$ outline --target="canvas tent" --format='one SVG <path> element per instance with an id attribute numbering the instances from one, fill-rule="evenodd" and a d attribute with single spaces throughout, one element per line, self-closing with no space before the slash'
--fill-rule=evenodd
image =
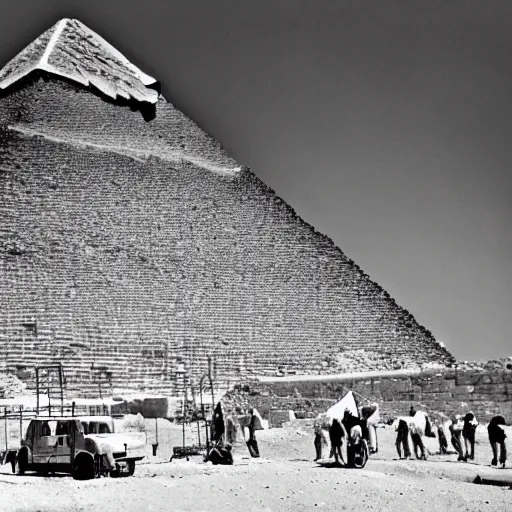
<path id="1" fill-rule="evenodd" d="M 331 420 L 335 418 L 341 420 L 343 419 L 344 413 L 347 408 L 354 416 L 359 417 L 358 410 L 354 395 L 352 391 L 349 391 L 342 399 L 330 408 L 325 413 Z"/>

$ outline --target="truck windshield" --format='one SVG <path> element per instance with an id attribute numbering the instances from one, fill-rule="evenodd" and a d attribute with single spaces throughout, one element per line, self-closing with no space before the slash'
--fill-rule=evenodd
<path id="1" fill-rule="evenodd" d="M 84 430 L 84 434 L 107 434 L 112 432 L 108 424 L 103 422 L 94 422 L 81 422 Z"/>
<path id="2" fill-rule="evenodd" d="M 40 421 L 37 425 L 37 429 L 39 430 L 39 435 L 42 437 L 57 435 L 56 434 L 57 421 L 51 420 L 47 421 L 45 420 L 41 422 Z"/>

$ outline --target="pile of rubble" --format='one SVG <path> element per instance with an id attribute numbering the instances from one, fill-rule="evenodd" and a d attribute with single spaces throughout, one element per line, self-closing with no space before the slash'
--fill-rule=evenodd
<path id="1" fill-rule="evenodd" d="M 11 374 L 7 373 L 0 373 L 0 398 L 12 398 L 24 394 L 26 390 L 26 384 L 21 381 L 15 376 Z"/>
<path id="2" fill-rule="evenodd" d="M 352 350 L 346 350 L 340 353 L 329 362 L 331 373 L 351 373 L 365 371 L 387 371 L 400 369 L 406 367 L 410 369 L 416 366 L 409 361 L 401 361 L 397 359 L 388 358 L 376 352 L 372 352 L 362 349 L 354 349 Z"/>
<path id="3" fill-rule="evenodd" d="M 512 356 L 507 357 L 494 360 L 484 361 L 459 361 L 453 366 L 461 370 L 478 370 L 482 371 L 505 370 L 512 370 Z"/>

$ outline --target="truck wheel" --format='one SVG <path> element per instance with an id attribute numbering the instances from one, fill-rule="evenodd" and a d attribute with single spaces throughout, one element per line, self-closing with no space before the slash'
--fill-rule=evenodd
<path id="1" fill-rule="evenodd" d="M 127 463 L 128 471 L 128 476 L 133 476 L 133 475 L 135 471 L 135 461 L 130 461 Z"/>
<path id="2" fill-rule="evenodd" d="M 94 479 L 95 475 L 95 468 L 93 459 L 87 460 L 82 459 L 74 464 L 73 469 L 73 478 L 77 480 L 85 480 Z"/>

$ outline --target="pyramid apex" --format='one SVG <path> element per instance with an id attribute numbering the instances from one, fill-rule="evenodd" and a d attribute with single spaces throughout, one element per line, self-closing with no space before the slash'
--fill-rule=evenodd
<path id="1" fill-rule="evenodd" d="M 36 70 L 42 70 L 71 80 L 87 86 L 92 85 L 108 96 L 115 99 L 119 97 L 154 103 L 158 100 L 159 94 L 152 86 L 158 84 L 156 80 L 139 69 L 104 39 L 78 20 L 70 18 L 62 18 L 12 59 L 0 72 L 0 89 L 4 89 Z"/>

